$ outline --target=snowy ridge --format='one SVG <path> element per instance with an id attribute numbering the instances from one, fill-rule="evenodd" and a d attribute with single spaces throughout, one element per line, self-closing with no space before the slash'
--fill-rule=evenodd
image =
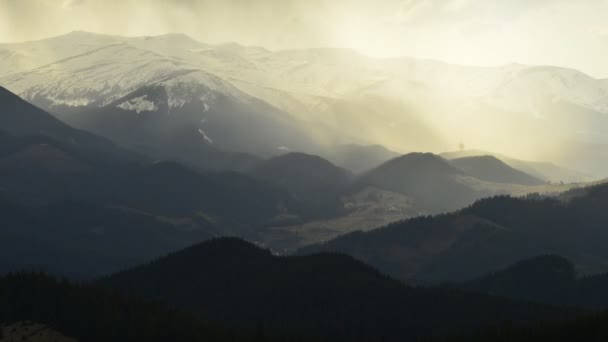
<path id="1" fill-rule="evenodd" d="M 1 83 L 28 100 L 34 102 L 43 100 L 50 108 L 61 105 L 74 106 L 104 106 L 142 87 L 163 85 L 167 87 L 170 108 L 180 107 L 194 99 L 204 99 L 211 102 L 219 93 L 246 101 L 247 96 L 224 80 L 171 57 L 166 57 L 151 51 L 139 49 L 126 44 L 118 44 L 104 47 L 75 56 L 26 72 L 3 77 Z M 142 102 L 146 108 L 151 108 L 149 104 Z M 129 109 L 133 106 L 125 104 Z"/>

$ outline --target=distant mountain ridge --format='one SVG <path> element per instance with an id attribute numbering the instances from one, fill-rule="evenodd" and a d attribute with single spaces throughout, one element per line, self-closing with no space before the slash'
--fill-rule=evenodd
<path id="1" fill-rule="evenodd" d="M 501 161 L 497 158 L 492 156 L 480 156 L 476 157 L 465 157 L 451 160 L 450 163 L 474 177 L 485 181 L 501 183 L 528 185 L 540 185 L 546 183 L 541 180 L 522 171 L 514 169 Z"/>
<path id="2" fill-rule="evenodd" d="M 360 176 L 357 182 L 362 185 L 371 185 L 408 195 L 420 203 L 421 207 L 436 213 L 455 210 L 472 203 L 477 199 L 493 195 L 510 193 L 508 187 L 493 189 L 483 184 L 471 174 L 451 165 L 448 161 L 436 155 L 429 153 L 411 153 L 393 159 L 371 170 Z M 474 171 L 475 168 L 467 171 Z"/>
<path id="3" fill-rule="evenodd" d="M 587 182 L 598 179 L 580 172 L 568 169 L 546 162 L 541 162 L 525 161 L 499 154 L 480 150 L 465 150 L 463 151 L 447 152 L 439 154 L 443 157 L 449 160 L 471 157 L 492 156 L 500 160 L 515 169 L 526 173 L 542 180 L 555 183 L 564 182 L 568 183 Z"/>
<path id="4" fill-rule="evenodd" d="M 235 44 L 209 45 L 179 34 L 150 37 L 121 37 L 75 32 L 67 35 L 40 41 L 0 45 L 1 60 L 15 72 L 0 71 L 0 84 L 49 111 L 78 113 L 86 108 L 106 106 L 116 100 L 139 91 L 146 86 L 162 85 L 168 89 L 170 103 L 178 113 L 187 102 L 195 105 L 198 120 L 210 119 L 206 126 L 189 122 L 193 131 L 200 129 L 221 147 L 234 152 L 252 152 L 266 154 L 281 147 L 318 154 L 319 147 L 343 144 L 381 144 L 396 150 L 413 151 L 440 151 L 467 135 L 467 145 L 482 146 L 531 159 L 547 159 L 564 165 L 573 166 L 600 177 L 606 174 L 605 155 L 608 90 L 607 84 L 575 70 L 554 67 L 513 65 L 491 68 L 466 67 L 410 58 L 374 59 L 346 49 L 319 49 L 275 51 Z M 221 129 L 225 123 L 235 127 L 245 118 L 257 122 L 255 126 L 260 130 L 269 122 L 257 117 L 268 113 L 273 120 L 285 120 L 278 130 L 269 129 L 275 140 L 248 137 L 257 144 L 226 140 Z M 219 94 L 231 98 L 253 98 L 260 102 L 251 108 L 233 113 L 215 104 L 206 94 Z M 142 114 L 159 105 L 157 100 L 139 96 L 127 97 L 111 109 Z M 207 109 L 234 115 L 235 120 L 214 122 L 205 114 Z M 213 89 L 211 93 L 194 91 L 202 87 Z M 287 135 L 277 134 L 284 130 L 291 132 Z"/>

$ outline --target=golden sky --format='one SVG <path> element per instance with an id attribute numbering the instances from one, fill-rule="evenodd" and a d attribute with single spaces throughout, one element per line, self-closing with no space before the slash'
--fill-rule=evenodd
<path id="1" fill-rule="evenodd" d="M 133 36 L 161 34 L 171 32 L 187 34 L 201 41 L 211 43 L 235 42 L 275 49 L 318 47 L 343 47 L 352 48 L 369 55 L 384 57 L 395 56 L 408 56 L 441 60 L 458 64 L 479 65 L 496 65 L 513 63 L 555 65 L 579 69 L 599 78 L 608 76 L 608 0 L 0 0 L 0 42 L 12 42 L 36 39 L 63 34 L 75 30 Z"/>

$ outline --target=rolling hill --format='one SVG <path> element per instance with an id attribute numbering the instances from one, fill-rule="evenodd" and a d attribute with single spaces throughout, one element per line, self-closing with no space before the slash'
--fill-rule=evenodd
<path id="1" fill-rule="evenodd" d="M 545 182 L 535 177 L 513 168 L 509 166 L 497 158 L 490 156 L 480 156 L 476 157 L 467 157 L 454 159 L 450 160 L 450 163 L 470 175 L 481 180 L 498 183 L 502 183 L 526 185 L 540 185 L 545 183 Z"/>
<path id="2" fill-rule="evenodd" d="M 5 134 L 16 136 L 45 136 L 61 143 L 75 152 L 92 159 L 99 163 L 123 163 L 127 161 L 134 161 L 143 160 L 141 156 L 119 147 L 108 140 L 83 131 L 75 129 L 65 124 L 44 111 L 23 100 L 19 97 L 5 89 L 0 87 L 0 131 Z"/>
<path id="3" fill-rule="evenodd" d="M 349 171 L 339 168 L 328 161 L 319 157 L 300 153 L 287 153 L 259 163 L 249 170 L 248 174 L 253 177 L 275 185 L 286 190 L 296 199 L 306 204 L 311 216 L 333 216 L 343 213 L 344 209 L 341 197 L 352 176 Z"/>
<path id="4" fill-rule="evenodd" d="M 606 290 L 608 283 L 608 275 L 604 274 L 588 276 L 577 274 L 574 265 L 566 259 L 556 256 L 542 256 L 524 260 L 505 268 L 460 285 L 460 287 L 472 291 L 514 298 L 524 299 L 541 303 L 604 310 L 608 308 L 608 294 Z"/>
<path id="5" fill-rule="evenodd" d="M 160 304 L 126 296 L 90 285 L 71 283 L 38 273 L 18 273 L 0 277 L 0 322 L 0 339 L 4 341 L 90 341 L 165 341 L 169 339 L 173 341 L 253 341 L 254 335 L 242 335 L 237 332 L 228 330 L 211 322 L 202 320 Z"/>
<path id="6" fill-rule="evenodd" d="M 414 340 L 423 336 L 439 336 L 451 331 L 468 331 L 472 328 L 500 322 L 506 319 L 518 322 L 522 319 L 557 317 L 567 313 L 546 307 L 451 290 L 412 288 L 384 276 L 370 267 L 347 256 L 332 254 L 324 254 L 302 257 L 277 257 L 267 251 L 238 239 L 225 238 L 209 241 L 159 259 L 151 263 L 101 279 L 98 284 L 120 290 L 124 293 L 162 301 L 204 317 L 212 317 L 228 327 L 250 329 L 258 327 L 281 334 L 320 338 L 328 340 L 365 340 L 381 338 L 385 340 Z"/>
<path id="7" fill-rule="evenodd" d="M 477 199 L 491 195 L 492 191 L 490 187 L 483 187 L 483 183 L 457 168 L 451 165 L 447 161 L 436 155 L 428 153 L 412 153 L 395 158 L 360 176 L 357 181 L 359 185 L 369 185 L 404 194 L 413 199 L 415 203 L 427 213 L 435 213 L 455 210 L 473 202 Z"/>
<path id="8" fill-rule="evenodd" d="M 608 221 L 604 208 L 608 200 L 606 184 L 601 184 L 555 198 L 536 195 L 520 198 L 502 196 L 481 200 L 470 206 L 457 212 L 430 217 L 420 217 L 391 224 L 383 228 L 368 232 L 356 232 L 319 245 L 303 249 L 300 253 L 307 253 L 323 251 L 345 253 L 370 264 L 384 272 L 400 279 L 430 282 L 459 281 L 469 280 L 510 265 L 523 259 L 545 254 L 561 255 L 572 261 L 580 271 L 586 274 L 606 272 L 608 255 L 603 247 L 608 240 L 608 236 L 603 228 Z"/>
<path id="9" fill-rule="evenodd" d="M 597 180 L 597 177 L 593 177 L 584 173 L 570 169 L 564 168 L 549 162 L 525 161 L 500 154 L 477 150 L 465 150 L 463 151 L 449 152 L 441 153 L 440 156 L 449 160 L 472 157 L 492 156 L 498 159 L 513 168 L 528 174 L 539 179 L 549 182 L 558 183 L 562 182 L 569 183 L 574 183 L 587 182 Z"/>

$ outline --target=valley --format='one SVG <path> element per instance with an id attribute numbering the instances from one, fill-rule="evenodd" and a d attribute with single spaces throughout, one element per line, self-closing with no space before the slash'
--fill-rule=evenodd
<path id="1" fill-rule="evenodd" d="M 36 40 L 0 43 L 0 341 L 534 341 L 605 340 L 608 303 L 608 81 L 572 68 L 534 64 L 461 65 L 420 57 L 380 57 L 337 45 L 273 48 L 237 43 L 208 43 L 183 33 L 117 34 L 77 31 Z M 91 1 L 64 1 L 60 11 L 89 8 Z M 451 13 L 467 2 L 453 2 L 440 13 Z"/>

